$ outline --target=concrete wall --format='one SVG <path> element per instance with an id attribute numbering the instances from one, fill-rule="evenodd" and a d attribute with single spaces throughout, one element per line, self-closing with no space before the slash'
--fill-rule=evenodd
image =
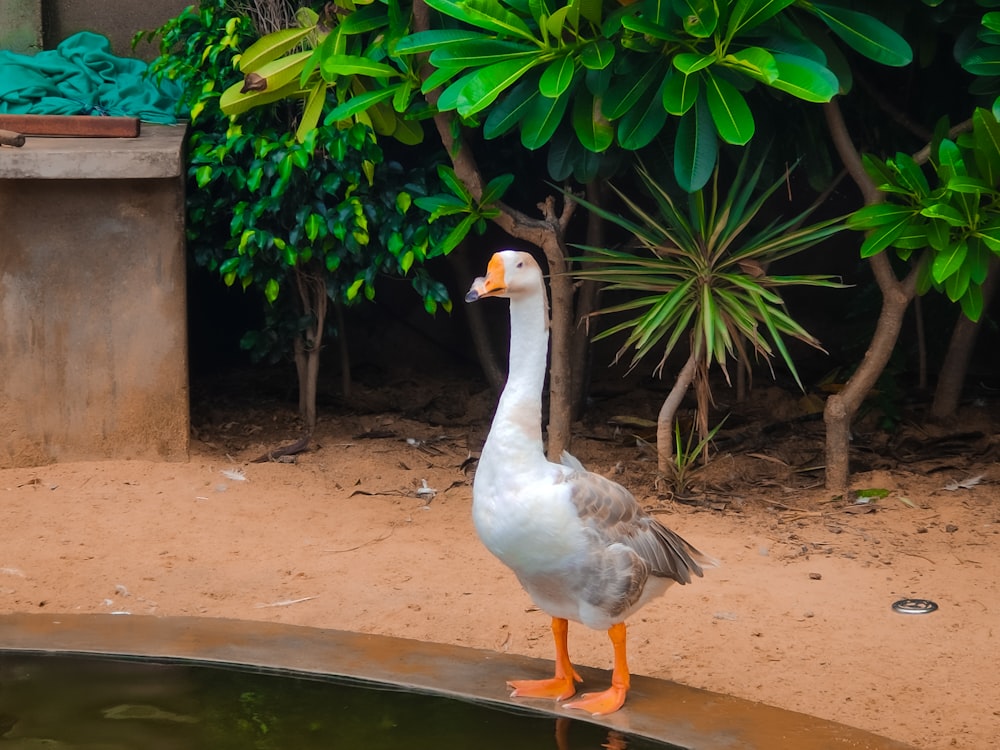
<path id="1" fill-rule="evenodd" d="M 133 49 L 130 41 L 137 32 L 155 29 L 190 5 L 196 5 L 196 0 L 93 0 L 0 0 L 0 48 L 30 55 L 42 48 L 51 49 L 68 36 L 80 31 L 93 31 L 108 36 L 115 55 L 141 58 L 149 60 L 158 54 L 157 46 L 144 42 Z"/>
<path id="2" fill-rule="evenodd" d="M 185 460 L 188 454 L 189 415 L 182 159 L 183 127 L 145 126 L 140 139 L 32 138 L 20 149 L 5 148 L 0 168 L 0 467 L 37 465 L 57 461 L 114 458 Z"/>
<path id="3" fill-rule="evenodd" d="M 68 36 L 81 30 L 93 31 L 103 34 L 110 39 L 115 55 L 151 59 L 159 53 L 155 46 L 144 43 L 132 51 L 131 39 L 137 32 L 155 29 L 190 5 L 196 4 L 196 0 L 107 0 L 42 0 L 45 49 L 51 49 Z M 15 0 L 0 0 L 0 2 L 12 2 Z"/>
<path id="4" fill-rule="evenodd" d="M 42 48 L 41 19 L 41 0 L 0 0 L 0 49 L 11 50 L 20 54 L 32 54 Z"/>

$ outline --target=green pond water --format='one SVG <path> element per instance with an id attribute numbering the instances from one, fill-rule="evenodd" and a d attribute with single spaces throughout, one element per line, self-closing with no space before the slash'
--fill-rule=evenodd
<path id="1" fill-rule="evenodd" d="M 623 736 L 587 722 L 511 712 L 457 700 L 342 681 L 265 673 L 236 668 L 89 657 L 0 653 L 0 750 L 217 750 L 258 748 L 272 750 L 452 750 L 600 750 L 605 747 L 635 750 L 666 750 L 673 747 L 641 738 Z"/>

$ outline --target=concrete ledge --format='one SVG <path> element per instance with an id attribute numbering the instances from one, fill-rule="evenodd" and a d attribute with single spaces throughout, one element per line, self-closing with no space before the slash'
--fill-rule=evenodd
<path id="1" fill-rule="evenodd" d="M 24 146 L 18 148 L 0 147 L 0 179 L 154 179 L 179 177 L 184 169 L 181 144 L 185 135 L 185 125 L 172 126 L 143 124 L 138 138 L 71 138 L 27 136 Z"/>
<path id="2" fill-rule="evenodd" d="M 544 715 L 585 721 L 691 750 L 762 750 L 766 749 L 825 750 L 841 747 L 857 750 L 912 750 L 911 746 L 833 722 L 670 682 L 635 675 L 626 708 L 608 717 L 592 718 L 578 712 L 561 710 L 550 701 L 510 700 L 505 689 L 506 678 L 551 677 L 552 662 L 467 648 L 340 631 L 236 620 L 112 615 L 13 614 L 0 616 L 0 651 L 146 657 L 156 660 L 247 666 L 276 672 L 310 675 L 333 675 L 504 707 L 514 706 Z M 610 678 L 603 670 L 579 668 L 586 687 L 604 686 Z"/>

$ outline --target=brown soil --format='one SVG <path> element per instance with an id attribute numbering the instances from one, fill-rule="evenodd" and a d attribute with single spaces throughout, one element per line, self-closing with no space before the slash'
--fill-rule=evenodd
<path id="1" fill-rule="evenodd" d="M 629 622 L 632 671 L 760 701 L 861 727 L 924 748 L 991 748 L 1000 736 L 1000 680 L 998 676 L 1000 521 L 995 423 L 984 406 L 971 409 L 956 426 L 929 429 L 906 425 L 891 434 L 858 428 L 855 487 L 887 491 L 864 505 L 831 497 L 821 488 L 822 423 L 808 414 L 809 403 L 774 389 L 755 392 L 755 411 L 735 410 L 719 436 L 713 462 L 695 474 L 683 499 L 671 494 L 655 474 L 652 456 L 614 416 L 655 413 L 658 393 L 607 393 L 575 432 L 574 452 L 588 467 L 624 483 L 663 521 L 724 564 L 690 586 L 673 588 Z M 511 574 L 480 545 L 470 521 L 471 476 L 492 408 L 492 396 L 478 386 L 457 382 L 431 390 L 412 381 L 362 393 L 349 405 L 326 409 L 311 448 L 291 462 L 251 463 L 266 450 L 298 437 L 286 404 L 198 406 L 188 463 L 89 462 L 0 471 L 0 612 L 118 612 L 254 619 L 392 635 L 551 658 L 548 617 L 534 609 Z M 579 663 L 609 668 L 611 651 L 605 635 L 575 625 L 570 632 L 571 652 Z M 906 597 L 933 599 L 941 608 L 932 614 L 898 615 L 889 605 Z"/>

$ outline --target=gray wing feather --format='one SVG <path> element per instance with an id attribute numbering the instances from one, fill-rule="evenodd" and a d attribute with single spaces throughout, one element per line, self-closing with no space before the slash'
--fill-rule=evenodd
<path id="1" fill-rule="evenodd" d="M 581 518 L 607 545 L 622 544 L 630 548 L 648 567 L 648 572 L 655 576 L 668 578 L 682 584 L 690 583 L 693 575 L 703 576 L 703 568 L 717 566 L 717 561 L 696 549 L 679 535 L 660 523 L 642 509 L 635 497 L 624 487 L 604 477 L 573 466 L 574 470 L 565 479 L 571 486 L 571 497 Z"/>

